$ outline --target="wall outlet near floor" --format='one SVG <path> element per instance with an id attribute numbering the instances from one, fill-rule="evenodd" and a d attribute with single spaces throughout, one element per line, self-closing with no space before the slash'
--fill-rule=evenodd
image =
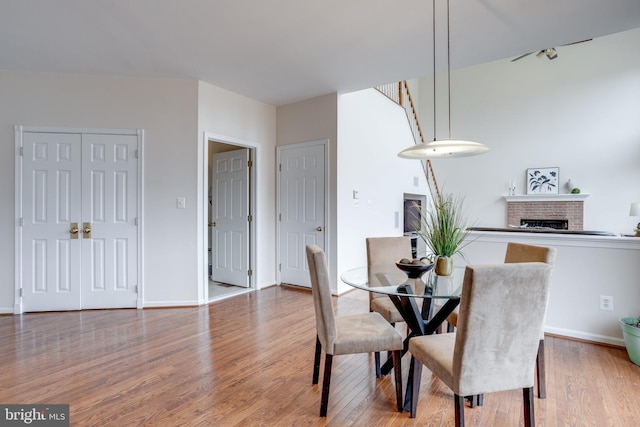
<path id="1" fill-rule="evenodd" d="M 600 310 L 605 311 L 613 311 L 613 298 L 612 296 L 608 296 L 600 295 Z"/>

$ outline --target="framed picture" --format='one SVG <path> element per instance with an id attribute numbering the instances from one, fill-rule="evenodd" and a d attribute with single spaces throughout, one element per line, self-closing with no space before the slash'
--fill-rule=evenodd
<path id="1" fill-rule="evenodd" d="M 527 169 L 527 174 L 526 178 L 527 186 L 527 194 L 559 194 L 559 167 L 547 167 L 545 168 L 533 168 Z"/>

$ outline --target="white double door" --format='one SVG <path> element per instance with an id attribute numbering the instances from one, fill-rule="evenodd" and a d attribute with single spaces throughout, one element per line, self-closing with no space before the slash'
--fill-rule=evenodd
<path id="1" fill-rule="evenodd" d="M 138 142 L 138 135 L 73 133 L 23 132 L 21 152 L 21 213 L 19 234 L 21 258 L 21 312 L 136 307 L 138 278 L 138 163 L 136 157 Z"/>

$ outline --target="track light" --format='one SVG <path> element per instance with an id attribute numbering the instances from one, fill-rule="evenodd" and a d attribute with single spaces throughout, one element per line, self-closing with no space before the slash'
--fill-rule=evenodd
<path id="1" fill-rule="evenodd" d="M 542 50 L 541 50 L 535 55 L 539 58 L 543 58 L 541 57 L 546 56 L 549 60 L 553 60 L 554 59 L 558 56 L 556 51 L 555 48 L 547 48 Z"/>

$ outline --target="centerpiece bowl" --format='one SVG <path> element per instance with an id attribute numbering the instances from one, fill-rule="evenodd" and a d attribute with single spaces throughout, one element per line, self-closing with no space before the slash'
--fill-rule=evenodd
<path id="1" fill-rule="evenodd" d="M 403 259 L 397 262 L 396 263 L 397 267 L 406 273 L 409 279 L 418 279 L 425 273 L 433 268 L 435 264 L 424 258 L 422 259 L 417 259 L 411 260 L 407 259 Z"/>

